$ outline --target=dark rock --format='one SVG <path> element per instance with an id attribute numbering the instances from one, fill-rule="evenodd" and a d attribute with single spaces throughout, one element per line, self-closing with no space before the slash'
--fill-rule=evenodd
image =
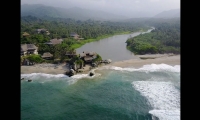
<path id="1" fill-rule="evenodd" d="M 89 76 L 93 76 L 94 74 L 94 72 L 90 72 L 89 75 Z"/>
<path id="2" fill-rule="evenodd" d="M 33 80 L 29 79 L 28 82 L 31 82 Z"/>
<path id="3" fill-rule="evenodd" d="M 70 77 L 74 75 L 75 73 L 76 72 L 72 69 L 70 69 L 70 71 L 65 73 L 66 75 Z"/>

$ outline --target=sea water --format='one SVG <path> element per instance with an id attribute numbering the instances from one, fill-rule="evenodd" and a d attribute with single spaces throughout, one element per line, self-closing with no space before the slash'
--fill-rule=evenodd
<path id="1" fill-rule="evenodd" d="M 95 76 L 91 77 L 86 74 L 80 74 L 70 77 L 61 74 L 55 75 L 41 73 L 21 74 L 21 77 L 26 79 L 21 80 L 21 120 L 180 120 L 180 65 L 171 66 L 166 64 L 149 64 L 137 69 L 133 67 L 122 68 L 113 66 L 111 67 L 102 67 L 95 70 Z M 32 80 L 32 82 L 27 82 L 28 78 Z"/>

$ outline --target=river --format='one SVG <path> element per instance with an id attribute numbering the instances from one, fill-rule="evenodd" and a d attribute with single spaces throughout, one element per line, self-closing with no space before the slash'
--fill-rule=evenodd
<path id="1" fill-rule="evenodd" d="M 76 50 L 77 53 L 79 54 L 83 52 L 83 51 L 94 52 L 99 53 L 97 54 L 101 55 L 102 59 L 110 59 L 114 62 L 119 61 L 131 59 L 137 59 L 139 58 L 135 56 L 134 53 L 130 52 L 126 47 L 126 40 L 130 37 L 134 37 L 138 35 L 151 32 L 154 28 L 152 26 L 152 28 L 145 32 L 137 32 L 129 34 L 117 35 L 97 41 L 88 43 L 77 49 Z"/>

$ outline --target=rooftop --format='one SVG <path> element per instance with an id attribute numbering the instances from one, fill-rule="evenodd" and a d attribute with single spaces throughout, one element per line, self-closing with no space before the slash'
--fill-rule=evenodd
<path id="1" fill-rule="evenodd" d="M 45 43 L 46 44 L 55 44 L 53 45 L 57 44 L 61 44 L 63 40 L 64 39 L 51 39 L 50 41 Z"/>
<path id="2" fill-rule="evenodd" d="M 34 50 L 38 48 L 33 44 L 21 44 L 21 51 Z"/>
<path id="3" fill-rule="evenodd" d="M 46 53 L 43 53 L 42 58 L 51 57 L 52 57 L 54 56 L 50 53 L 48 52 L 44 52 Z"/>

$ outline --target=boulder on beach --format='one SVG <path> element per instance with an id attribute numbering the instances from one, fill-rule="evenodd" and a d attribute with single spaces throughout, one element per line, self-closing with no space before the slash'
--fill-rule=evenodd
<path id="1" fill-rule="evenodd" d="M 69 76 L 70 77 L 74 75 L 75 73 L 76 72 L 72 69 L 71 68 L 69 72 L 68 70 L 65 74 Z"/>
<path id="2" fill-rule="evenodd" d="M 97 67 L 97 64 L 96 63 L 92 63 L 92 67 Z"/>
<path id="3" fill-rule="evenodd" d="M 95 73 L 91 71 L 89 74 L 89 76 L 93 76 Z"/>
<path id="4" fill-rule="evenodd" d="M 70 73 L 75 74 L 75 71 L 72 69 L 70 69 Z"/>
<path id="5" fill-rule="evenodd" d="M 31 82 L 33 80 L 29 79 L 28 82 Z"/>
<path id="6" fill-rule="evenodd" d="M 112 62 L 111 59 L 106 59 L 108 60 L 104 60 L 104 63 L 108 63 L 107 64 Z"/>
<path id="7" fill-rule="evenodd" d="M 111 63 L 113 61 L 111 59 L 107 59 L 108 63 Z"/>

